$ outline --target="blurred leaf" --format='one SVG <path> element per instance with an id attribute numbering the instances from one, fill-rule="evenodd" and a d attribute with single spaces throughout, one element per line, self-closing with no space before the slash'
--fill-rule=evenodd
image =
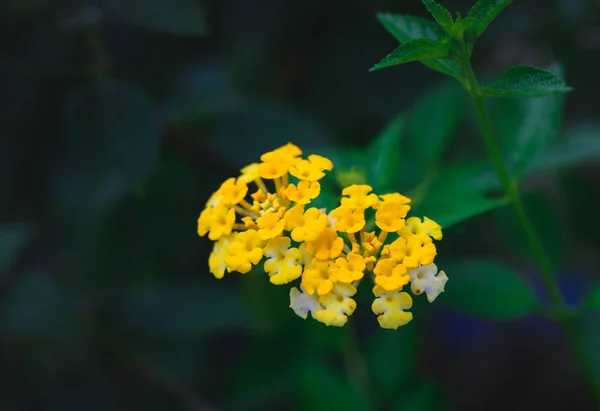
<path id="1" fill-rule="evenodd" d="M 543 193 L 532 191 L 522 197 L 523 204 L 533 226 L 554 269 L 559 269 L 565 264 L 569 250 L 569 245 L 566 238 L 554 201 Z M 515 233 L 521 233 L 522 229 L 511 208 L 504 208 L 493 213 L 497 235 L 503 239 L 507 248 L 526 258 L 530 255 L 531 251 L 529 243 L 524 235 L 515 235 Z"/>
<path id="2" fill-rule="evenodd" d="M 445 8 L 433 0 L 422 0 L 428 10 L 432 15 L 438 24 L 445 29 L 448 33 L 452 33 L 454 25 L 454 21 L 450 12 Z"/>
<path id="3" fill-rule="evenodd" d="M 450 139 L 455 132 L 461 120 L 465 110 L 465 94 L 461 87 L 452 82 L 446 82 L 432 90 L 419 99 L 409 117 L 409 153 L 416 155 L 426 170 L 437 166 L 441 156 Z M 436 116 L 432 121 L 432 114 Z"/>
<path id="4" fill-rule="evenodd" d="M 573 90 L 568 86 L 558 77 L 550 71 L 528 66 L 513 66 L 506 71 L 498 80 L 487 86 L 481 87 L 481 92 L 483 96 L 512 98 L 519 97 L 539 97 L 555 93 L 563 93 Z"/>
<path id="5" fill-rule="evenodd" d="M 472 40 L 474 40 L 481 36 L 485 31 L 490 23 L 494 20 L 501 11 L 513 1 L 511 0 L 479 0 L 472 8 L 465 19 L 465 34 Z"/>
<path id="6" fill-rule="evenodd" d="M 417 344 L 414 326 L 406 326 L 392 332 L 381 330 L 377 331 L 370 341 L 366 354 L 371 378 L 383 400 L 390 402 L 402 395 L 406 392 L 405 388 L 414 377 L 415 373 Z"/>
<path id="7" fill-rule="evenodd" d="M 201 122 L 232 109 L 239 103 L 239 98 L 236 93 L 233 81 L 225 66 L 215 63 L 208 64 L 201 62 L 197 62 L 188 66 L 180 72 L 176 73 L 174 86 L 166 105 L 166 114 L 168 121 L 179 124 L 193 124 Z"/>
<path id="8" fill-rule="evenodd" d="M 319 196 L 311 202 L 311 207 L 315 207 L 320 209 L 323 208 L 330 210 L 337 207 L 339 202 L 339 197 L 328 184 L 324 184 L 322 181 L 321 186 L 321 190 Z"/>
<path id="9" fill-rule="evenodd" d="M 586 298 L 584 304 L 587 309 L 595 310 L 600 310 L 600 285 L 596 285 L 596 286 L 592 291 Z"/>
<path id="10" fill-rule="evenodd" d="M 578 324 L 583 341 L 584 348 L 589 362 L 589 367 L 593 374 L 596 392 L 600 394 L 600 350 L 597 348 L 600 347 L 600 309 L 596 309 L 583 314 L 579 319 L 578 317 Z"/>
<path id="11" fill-rule="evenodd" d="M 101 8 L 128 22 L 148 29 L 175 35 L 196 36 L 201 36 L 205 35 L 207 31 L 205 15 L 198 0 L 95 0 Z"/>
<path id="12" fill-rule="evenodd" d="M 581 126 L 566 132 L 566 138 L 559 141 L 538 153 L 532 160 L 527 168 L 527 172 L 548 171 L 576 166 L 584 162 L 600 158 L 600 125 L 590 124 Z"/>
<path id="13" fill-rule="evenodd" d="M 381 13 L 376 16 L 389 33 L 393 35 L 400 43 L 405 43 L 417 39 L 427 39 L 436 40 L 441 39 L 438 35 L 440 28 L 432 21 L 415 16 L 400 14 Z M 432 59 L 422 61 L 423 64 L 434 70 L 458 79 L 462 79 L 462 70 L 458 64 L 452 61 L 444 59 Z"/>
<path id="14" fill-rule="evenodd" d="M 418 186 L 414 195 L 414 212 L 420 215 L 426 216 L 436 221 L 444 228 L 448 228 L 467 219 L 483 213 L 490 210 L 503 206 L 509 202 L 504 198 L 488 198 L 481 192 L 475 191 L 472 186 L 473 182 L 465 179 L 465 180 L 449 175 L 440 174 L 430 185 L 425 187 L 425 194 L 420 193 Z"/>
<path id="15" fill-rule="evenodd" d="M 494 319 L 507 319 L 526 315 L 534 313 L 538 307 L 538 303 L 532 290 L 517 273 L 498 260 L 478 258 L 472 258 L 445 264 L 443 268 L 450 279 L 446 287 L 446 292 L 441 295 L 440 300 L 449 306 L 463 312 L 479 317 Z"/>
<path id="16" fill-rule="evenodd" d="M 336 409 L 357 411 L 368 410 L 367 400 L 348 379 L 339 374 L 322 362 L 307 361 L 299 365 L 295 373 L 296 382 L 299 392 L 300 402 L 298 410 L 323 411 L 328 411 Z"/>
<path id="17" fill-rule="evenodd" d="M 435 58 L 447 57 L 448 53 L 448 46 L 430 39 L 417 39 L 402 44 L 372 67 L 369 71 L 372 71 L 393 66 L 410 62 L 430 59 Z"/>
<path id="18" fill-rule="evenodd" d="M 449 181 L 460 181 L 461 186 L 471 189 L 483 194 L 488 193 L 493 190 L 501 189 L 501 185 L 490 163 L 486 161 L 472 160 L 462 160 L 464 161 L 455 162 L 439 169 L 438 175 Z"/>
<path id="19" fill-rule="evenodd" d="M 366 172 L 367 182 L 372 185 L 375 191 L 385 191 L 394 187 L 394 181 L 397 174 L 396 171 L 399 165 L 402 133 L 404 129 L 405 121 L 404 116 L 396 116 L 385 128 L 370 144 L 368 148 L 368 155 L 362 157 L 367 163 L 367 170 Z"/>
<path id="20" fill-rule="evenodd" d="M 423 381 L 418 384 L 416 388 L 412 390 L 406 397 L 398 398 L 397 405 L 394 409 L 394 411 L 430 411 L 434 410 L 439 411 L 440 407 L 436 400 L 437 392 L 433 383 Z"/>
<path id="21" fill-rule="evenodd" d="M 279 106 L 267 101 L 255 100 L 247 100 L 220 118 L 211 142 L 216 150 L 229 165 L 239 168 L 259 160 L 260 156 L 264 153 L 291 142 L 299 146 L 306 153 L 321 153 L 330 143 L 330 138 L 313 120 L 290 108 Z"/>
<path id="22" fill-rule="evenodd" d="M 16 224 L 2 224 L 0 227 L 0 275 L 10 268 L 14 258 L 31 238 L 33 234 L 32 228 L 29 224 L 23 223 L 18 223 Z"/>
<path id="23" fill-rule="evenodd" d="M 524 99 L 503 100 L 500 106 L 500 112 L 495 116 L 498 120 L 497 125 L 510 166 L 516 176 L 521 176 L 535 155 L 549 144 L 556 136 L 560 127 L 564 100 L 564 94 L 554 94 L 549 96 Z"/>
<path id="24" fill-rule="evenodd" d="M 74 303 L 54 281 L 45 272 L 32 272 L 22 277 L 12 288 L 5 302 L 5 309 L 2 325 L 3 334 L 10 338 L 57 342 L 69 345 L 74 344 L 79 337 L 80 327 Z"/>
<path id="25" fill-rule="evenodd" d="M 160 134 L 155 111 L 152 103 L 145 94 L 124 83 L 107 80 L 86 85 L 74 91 L 68 96 L 63 112 L 64 160 L 54 181 L 55 186 L 56 204 L 65 215 L 93 215 L 108 209 L 136 184 L 144 180 L 151 172 L 155 164 L 159 147 Z"/>
<path id="26" fill-rule="evenodd" d="M 122 292 L 116 306 L 119 315 L 124 326 L 131 330 L 153 336 L 176 339 L 184 339 L 197 338 L 210 333 L 235 329 L 249 328 L 252 324 L 250 316 L 238 294 L 221 286 L 210 284 L 162 284 L 133 287 Z"/>

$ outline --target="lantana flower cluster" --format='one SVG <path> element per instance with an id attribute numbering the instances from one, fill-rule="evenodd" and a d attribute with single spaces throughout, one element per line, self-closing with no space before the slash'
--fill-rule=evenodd
<path id="1" fill-rule="evenodd" d="M 227 179 L 210 198 L 198 219 L 198 234 L 215 242 L 209 258 L 210 272 L 218 279 L 231 272 L 247 273 L 260 264 L 272 284 L 281 285 L 299 281 L 298 287 L 291 287 L 290 306 L 297 315 L 306 319 L 309 313 L 315 319 L 329 326 L 343 326 L 356 309 L 355 294 L 360 283 L 369 276 L 372 280 L 374 299 L 371 307 L 381 327 L 395 329 L 412 321 L 412 298 L 405 287 L 415 295 L 425 293 L 430 303 L 443 291 L 448 278 L 443 271 L 439 272 L 434 262 L 437 251 L 434 241 L 442 238 L 441 226 L 429 218 L 407 217 L 411 200 L 398 193 L 376 194 L 368 184 L 351 185 L 343 189 L 339 206 L 333 210 L 320 209 L 311 205 L 321 192 L 320 180 L 333 168 L 332 162 L 323 156 L 312 154 L 304 158 L 299 148 L 291 143 L 261 155 L 260 162 L 245 166 L 238 177 Z M 376 229 L 366 231 L 367 221 L 374 221 Z"/>

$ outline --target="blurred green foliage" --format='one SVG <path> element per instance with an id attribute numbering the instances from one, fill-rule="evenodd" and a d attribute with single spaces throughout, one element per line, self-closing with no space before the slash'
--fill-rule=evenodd
<path id="1" fill-rule="evenodd" d="M 429 57 L 422 64 L 451 77 L 428 73 L 417 64 L 368 74 L 369 67 L 396 44 L 377 23 L 375 13 L 384 27 L 402 44 L 418 38 L 431 47 L 442 35 L 419 2 L 318 2 L 154 0 L 91 1 L 7 0 L 0 4 L 0 153 L 2 200 L 0 211 L 0 307 L 2 410 L 125 410 L 132 409 L 233 410 L 446 410 L 472 398 L 471 409 L 496 409 L 493 401 L 470 388 L 453 392 L 440 370 L 446 363 L 429 360 L 440 350 L 455 363 L 457 376 L 470 366 L 476 371 L 460 383 L 468 388 L 497 372 L 472 366 L 474 355 L 448 351 L 441 339 L 431 342 L 431 331 L 444 327 L 435 321 L 435 312 L 460 312 L 487 319 L 515 320 L 540 309 L 532 286 L 526 282 L 530 256 L 478 137 L 459 65 L 442 57 L 437 45 L 411 59 Z M 434 309 L 416 303 L 413 322 L 395 332 L 381 331 L 369 311 L 371 295 L 362 293 L 351 329 L 332 329 L 294 316 L 286 289 L 273 287 L 260 271 L 216 281 L 207 271 L 209 244 L 194 233 L 198 212 L 221 181 L 268 150 L 290 141 L 333 158 L 336 168 L 323 186 L 322 207 L 336 204 L 342 179 L 367 182 L 382 191 L 398 190 L 412 197 L 415 213 L 427 215 L 447 228 L 438 257 L 450 280 Z M 598 280 L 597 192 L 600 131 L 595 104 L 599 61 L 592 31 L 600 14 L 592 2 L 561 1 L 514 5 L 492 25 L 475 51 L 476 62 L 490 72 L 489 95 L 514 97 L 511 63 L 551 67 L 556 59 L 576 92 L 525 99 L 496 99 L 488 103 L 512 173 L 520 177 L 526 205 L 557 270 L 566 270 L 571 282 Z M 600 289 L 596 285 L 577 299 L 588 312 L 578 322 L 600 386 Z M 509 1 L 484 1 L 465 17 L 465 33 L 475 40 Z M 524 94 L 565 87 L 544 72 L 519 73 L 542 77 Z M 456 20 L 429 1 L 438 21 L 452 31 Z M 525 357 L 510 357 L 515 372 L 534 373 Z M 558 348 L 547 359 L 561 379 L 563 370 Z M 444 1 L 447 10 L 468 10 L 472 1 Z M 541 410 L 558 403 L 550 394 L 538 395 Z M 452 338 L 463 337 L 464 327 L 457 325 Z M 514 50 L 488 52 L 505 44 Z M 487 356 L 505 355 L 488 347 Z"/>

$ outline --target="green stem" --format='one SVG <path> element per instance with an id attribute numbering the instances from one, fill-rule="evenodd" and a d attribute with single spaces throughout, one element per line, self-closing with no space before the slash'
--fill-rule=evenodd
<path id="1" fill-rule="evenodd" d="M 587 355 L 581 335 L 575 324 L 575 317 L 567 305 L 555 278 L 550 261 L 523 205 L 519 191 L 518 180 L 511 178 L 503 159 L 498 141 L 496 137 L 480 91 L 478 83 L 469 60 L 462 64 L 469 93 L 475 105 L 478 120 L 485 142 L 496 172 L 505 191 L 509 201 L 513 207 L 529 243 L 533 257 L 539 269 L 539 273 L 544 286 L 549 296 L 555 321 L 559 323 L 566 335 L 572 348 L 575 359 L 583 374 L 589 381 L 600 404 L 600 389 L 596 386 L 590 360 Z"/>

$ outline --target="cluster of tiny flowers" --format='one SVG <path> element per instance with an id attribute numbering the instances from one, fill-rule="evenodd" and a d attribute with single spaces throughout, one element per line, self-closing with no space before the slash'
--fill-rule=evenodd
<path id="1" fill-rule="evenodd" d="M 198 234 L 215 242 L 209 261 L 210 272 L 217 278 L 234 271 L 244 274 L 263 261 L 263 268 L 271 283 L 281 285 L 300 279 L 299 288 L 293 287 L 290 292 L 290 306 L 299 317 L 306 318 L 310 312 L 313 318 L 329 326 L 343 326 L 357 307 L 353 297 L 366 274 L 374 282 L 372 310 L 383 328 L 396 329 L 412 320 L 412 297 L 402 289 L 409 284 L 413 295 L 425 293 L 430 303 L 443 291 L 448 278 L 442 270 L 439 274 L 434 261 L 437 251 L 433 241 L 442 239 L 441 227 L 429 218 L 408 217 L 410 199 L 398 193 L 376 195 L 368 185 L 351 185 L 343 189 L 340 206 L 329 211 L 311 206 L 311 202 L 320 195 L 320 181 L 334 166 L 328 158 L 313 154 L 304 159 L 300 148 L 290 143 L 260 156 L 261 161 L 242 168 L 240 177 L 227 179 L 210 198 L 198 219 Z M 368 218 L 373 218 L 378 230 L 368 232 L 365 228 Z"/>

